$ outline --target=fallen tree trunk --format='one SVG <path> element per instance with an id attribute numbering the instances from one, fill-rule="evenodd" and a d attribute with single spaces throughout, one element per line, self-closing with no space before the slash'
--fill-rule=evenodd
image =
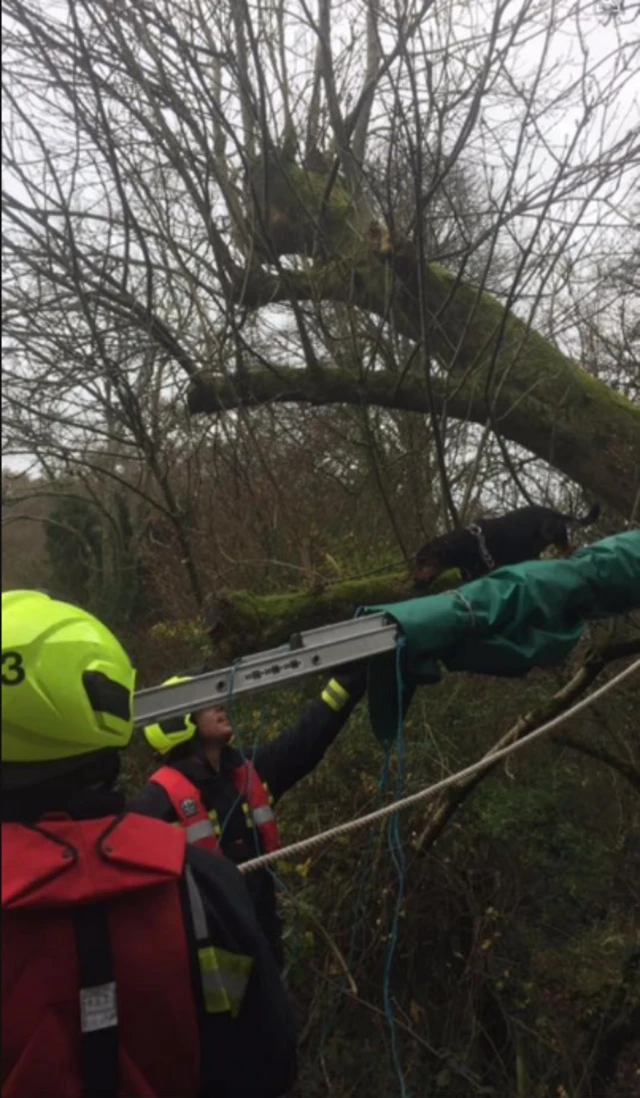
<path id="1" fill-rule="evenodd" d="M 217 658 L 228 662 L 244 655 L 278 646 L 286 642 L 292 634 L 351 618 L 360 606 L 399 601 L 412 597 L 416 592 L 406 572 L 386 574 L 333 584 L 322 590 L 294 591 L 278 594 L 259 596 L 246 591 L 232 591 L 221 594 L 211 606 L 207 615 L 206 626 Z"/>
<path id="2" fill-rule="evenodd" d="M 399 602 L 422 594 L 406 572 L 390 571 L 317 586 L 304 590 L 295 590 L 263 596 L 244 591 L 224 591 L 207 607 L 205 627 L 217 658 L 229 660 L 286 643 L 291 635 L 352 618 L 360 606 Z M 449 569 L 430 585 L 429 594 L 436 594 L 455 588 L 463 581 L 459 570 Z"/>

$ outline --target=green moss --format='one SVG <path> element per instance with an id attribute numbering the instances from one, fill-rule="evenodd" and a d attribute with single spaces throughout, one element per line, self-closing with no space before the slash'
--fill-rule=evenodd
<path id="1" fill-rule="evenodd" d="M 623 437 L 617 436 L 622 450 L 619 456 L 620 464 L 640 458 L 640 408 L 582 369 L 536 331 L 512 313 L 505 318 L 504 305 L 490 294 L 482 293 L 478 299 L 477 289 L 468 284 L 457 285 L 449 301 L 448 297 L 455 284 L 454 276 L 436 263 L 429 266 L 428 288 L 431 307 L 439 316 L 443 339 L 436 338 L 440 343 L 445 362 L 468 324 L 468 336 L 462 339 L 455 368 L 460 371 L 475 366 L 475 372 L 467 383 L 471 389 L 486 384 L 486 368 L 495 362 L 497 382 L 504 370 L 509 370 L 509 388 L 520 394 L 538 416 L 557 422 L 558 415 L 568 423 L 584 425 L 583 435 L 593 443 L 607 419 L 608 412 L 613 409 L 624 414 Z"/>
<path id="2" fill-rule="evenodd" d="M 197 621 L 187 620 L 178 622 L 160 622 L 150 628 L 149 637 L 153 640 L 164 642 L 171 642 L 177 640 L 200 646 L 206 637 Z"/>
<path id="3" fill-rule="evenodd" d="M 330 585 L 324 592 L 298 590 L 262 596 L 241 590 L 221 593 L 216 606 L 220 622 L 220 638 L 212 656 L 211 645 L 199 622 L 192 620 L 158 624 L 151 629 L 148 637 L 158 644 L 187 644 L 197 656 L 229 661 L 254 652 L 285 644 L 294 633 L 311 629 L 333 622 L 351 618 L 359 606 L 401 600 L 412 596 L 413 590 L 406 573 L 393 573 Z"/>
<path id="4" fill-rule="evenodd" d="M 361 246 L 361 237 L 352 227 L 355 209 L 351 194 L 340 177 L 335 180 L 328 201 L 324 201 L 329 176 L 324 173 L 305 169 L 288 156 L 281 154 L 258 159 L 252 167 L 252 181 L 257 201 L 264 213 L 264 194 L 268 199 L 268 222 L 273 243 L 284 255 L 294 251 L 309 255 L 316 251 L 316 235 L 321 243 L 324 256 L 353 256 Z"/>
<path id="5" fill-rule="evenodd" d="M 219 647 L 227 653 L 236 655 L 285 643 L 292 633 L 312 629 L 331 622 L 350 618 L 359 606 L 385 601 L 393 601 L 408 597 L 410 589 L 406 572 L 333 584 L 321 593 L 301 590 L 264 596 L 257 596 L 245 591 L 226 592 L 219 601 L 219 610 L 226 637 Z"/>
<path id="6" fill-rule="evenodd" d="M 629 422 L 634 424 L 635 428 L 640 430 L 640 406 L 622 394 L 611 388 L 603 382 L 575 364 L 574 368 L 579 378 L 581 387 L 592 395 L 593 399 L 601 402 L 606 398 L 629 416 Z"/>

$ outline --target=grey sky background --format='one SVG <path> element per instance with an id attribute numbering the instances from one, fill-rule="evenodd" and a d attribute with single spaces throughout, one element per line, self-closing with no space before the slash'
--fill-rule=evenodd
<path id="1" fill-rule="evenodd" d="M 633 213 L 638 214 L 640 187 L 640 40 L 639 5 L 626 5 L 616 18 L 607 13 L 611 5 L 595 0 L 592 4 L 576 3 L 573 16 L 545 42 L 545 29 L 558 7 L 570 12 L 571 5 L 541 0 L 524 41 L 512 49 L 508 62 L 510 82 L 525 90 L 533 81 L 542 53 L 546 48 L 545 73 L 541 85 L 535 132 L 530 128 L 528 143 L 517 164 L 515 189 L 544 191 L 545 184 L 555 176 L 557 161 L 583 120 L 584 102 L 596 104 L 581 137 L 577 155 L 587 160 L 601 145 L 613 145 L 630 127 L 637 130 L 636 151 L 617 178 L 581 213 L 566 247 L 576 264 L 576 278 L 588 279 L 590 270 L 601 257 L 632 246 Z M 460 160 L 482 174 L 488 194 L 498 202 L 512 159 L 516 155 L 525 109 L 524 101 L 504 97 L 507 83 L 498 81 L 493 92 L 484 98 L 479 123 Z M 474 60 L 474 42 L 481 42 L 476 63 L 481 64 L 482 42 L 494 6 L 487 0 L 454 4 L 455 20 L 450 24 L 438 18 L 438 8 L 449 11 L 449 5 L 436 5 L 424 22 L 424 43 L 437 68 L 440 50 L 446 47 L 452 71 Z M 39 118 L 42 134 L 52 148 L 72 147 L 75 134 L 61 127 L 51 100 L 48 107 L 39 96 L 33 103 L 34 116 Z M 300 59 L 293 69 L 305 74 L 314 45 L 312 32 L 292 23 L 287 45 Z M 333 38 L 335 49 L 349 40 L 354 23 L 347 18 L 351 8 L 346 4 L 343 18 L 335 18 Z M 291 325 L 284 309 L 263 313 L 263 325 L 286 332 Z M 7 169 L 3 180 L 6 191 L 24 201 L 31 200 L 22 183 Z M 511 230 L 515 241 L 525 241 L 534 221 L 531 214 L 515 220 Z M 101 201 L 98 185 L 93 196 L 91 180 L 86 178 L 82 202 Z M 27 459 L 6 456 L 2 462 L 13 470 L 27 468 Z M 570 219 L 581 198 L 580 188 L 565 205 L 564 216 Z M 551 217 L 541 232 L 538 249 L 552 239 L 553 223 Z M 382 91 L 373 111 L 384 112 L 386 92 Z M 5 135 L 12 130 L 11 110 L 5 113 Z M 64 4 L 46 5 L 47 13 L 64 11 Z M 569 330 L 564 350 L 574 350 Z M 567 89 L 573 88 L 571 103 L 567 101 Z M 25 145 L 25 164 L 29 163 L 29 151 Z M 607 106 L 596 105 L 608 97 Z M 354 3 L 354 18 L 360 13 Z"/>

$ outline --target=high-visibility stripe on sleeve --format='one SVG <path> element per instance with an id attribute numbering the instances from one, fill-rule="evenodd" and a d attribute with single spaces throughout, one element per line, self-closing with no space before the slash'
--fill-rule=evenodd
<path id="1" fill-rule="evenodd" d="M 252 965 L 251 958 L 209 946 L 198 949 L 198 954 L 206 1013 L 230 1013 L 232 1017 L 236 1017 L 241 1007 L 248 984 Z"/>
<path id="2" fill-rule="evenodd" d="M 184 828 L 188 843 L 195 843 L 216 834 L 216 828 L 213 822 L 209 819 L 199 821 Z"/>
<path id="3" fill-rule="evenodd" d="M 350 696 L 348 691 L 335 679 L 331 679 L 325 687 L 321 695 L 322 699 L 330 708 L 336 712 L 340 711 L 348 701 Z"/>
<path id="4" fill-rule="evenodd" d="M 260 806 L 254 809 L 252 813 L 254 823 L 256 827 L 259 827 L 266 823 L 273 821 L 275 817 L 272 809 L 268 804 L 263 806 Z"/>
<path id="5" fill-rule="evenodd" d="M 233 953 L 219 947 L 213 947 L 210 942 L 204 906 L 199 890 L 189 867 L 187 867 L 185 873 L 193 927 L 196 943 L 202 990 L 206 1013 L 230 1013 L 234 1018 L 240 1010 L 248 984 L 253 962 L 249 956 Z"/>

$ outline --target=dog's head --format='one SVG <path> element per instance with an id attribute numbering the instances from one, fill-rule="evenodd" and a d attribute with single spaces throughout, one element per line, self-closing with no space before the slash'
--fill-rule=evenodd
<path id="1" fill-rule="evenodd" d="M 540 545 L 538 551 L 539 553 L 552 546 L 556 549 L 559 556 L 566 557 L 572 554 L 573 548 L 570 543 L 568 533 L 566 519 L 561 515 L 550 512 L 545 518 L 541 526 L 539 534 Z"/>
<path id="2" fill-rule="evenodd" d="M 414 567 L 414 581 L 423 588 L 429 585 L 439 574 L 443 568 L 443 563 L 438 554 L 426 546 L 423 550 L 419 550 L 416 555 Z"/>
<path id="3" fill-rule="evenodd" d="M 550 512 L 541 526 L 539 531 L 534 555 L 538 557 L 542 556 L 550 558 L 565 559 L 571 556 L 575 550 L 575 546 L 570 541 L 566 520 L 562 515 Z"/>

